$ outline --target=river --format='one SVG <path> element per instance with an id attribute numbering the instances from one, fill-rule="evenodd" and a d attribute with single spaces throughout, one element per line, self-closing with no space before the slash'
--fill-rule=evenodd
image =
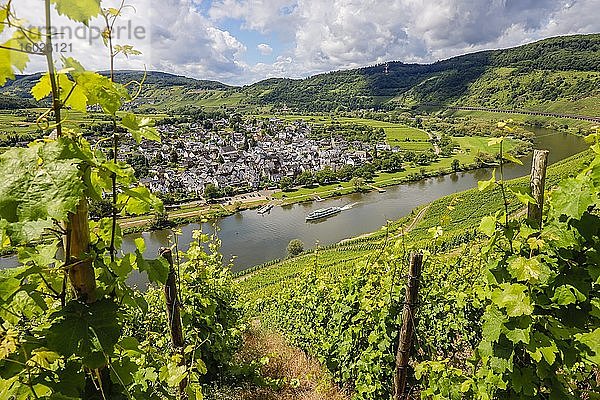
<path id="1" fill-rule="evenodd" d="M 285 256 L 288 243 L 293 239 L 299 239 L 309 248 L 317 243 L 325 245 L 379 229 L 388 220 L 396 220 L 410 213 L 415 207 L 429 203 L 444 196 L 476 187 L 479 180 L 489 179 L 491 169 L 481 169 L 442 176 L 386 188 L 385 192 L 358 193 L 327 200 L 273 208 L 269 214 L 260 215 L 254 210 L 246 210 L 218 220 L 216 224 L 222 244 L 221 250 L 226 259 L 234 257 L 233 270 L 239 271 L 254 265 Z M 549 161 L 553 163 L 585 150 L 587 146 L 582 138 L 545 129 L 533 129 L 535 135 L 535 148 L 550 150 Z M 124 238 L 122 250 L 128 252 L 135 250 L 134 239 L 143 236 L 146 243 L 145 257 L 155 258 L 160 247 L 169 245 L 170 231 L 165 230 L 129 235 Z M 307 223 L 304 218 L 310 211 L 331 206 L 343 207 L 348 205 L 352 206 L 333 217 L 317 222 Z M 183 233 L 179 239 L 180 249 L 186 249 L 191 239 L 192 231 L 202 228 L 206 232 L 213 232 L 214 228 L 211 224 L 192 223 L 180 227 Z M 511 164 L 505 167 L 505 180 L 529 174 L 532 156 L 522 158 L 523 165 Z M 4 258 L 0 263 L 4 267 L 14 265 L 17 260 Z M 142 276 L 132 279 L 136 283 L 143 284 L 144 280 Z"/>

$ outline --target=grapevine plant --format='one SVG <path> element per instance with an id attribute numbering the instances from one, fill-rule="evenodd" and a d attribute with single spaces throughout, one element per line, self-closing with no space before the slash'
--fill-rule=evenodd
<path id="1" fill-rule="evenodd" d="M 482 219 L 480 229 L 489 239 L 482 248 L 487 267 L 486 282 L 483 286 L 485 309 L 482 319 L 482 338 L 472 355 L 470 368 L 460 368 L 448 358 L 422 363 L 417 366 L 417 375 L 424 383 L 423 398 L 463 399 L 591 399 L 600 397 L 600 378 L 598 370 L 600 362 L 600 238 L 600 130 L 587 137 L 596 158 L 582 171 L 574 177 L 564 179 L 550 192 L 542 227 L 535 221 L 511 219 L 501 212 Z M 482 190 L 494 183 L 501 186 L 504 182 L 493 179 L 480 184 Z M 520 196 L 524 203 L 532 201 L 528 196 Z"/>
<path id="2" fill-rule="evenodd" d="M 99 0 L 43 0 L 39 12 L 46 17 L 46 30 L 30 28 L 15 13 L 13 0 L 0 2 L 0 33 L 11 35 L 9 40 L 0 44 L 0 86 L 25 69 L 31 56 L 46 59 L 47 72 L 42 75 L 30 93 L 37 100 L 49 99 L 50 107 L 38 117 L 37 124 L 47 135 L 23 148 L 11 148 L 0 155 L 0 250 L 11 248 L 17 253 L 19 266 L 0 273 L 0 399 L 109 399 L 130 398 L 157 399 L 181 397 L 201 398 L 200 378 L 208 372 L 203 357 L 212 368 L 224 364 L 239 335 L 233 327 L 238 321 L 234 308 L 228 305 L 233 299 L 232 291 L 223 289 L 229 277 L 212 262 L 199 276 L 189 272 L 184 282 L 193 285 L 183 290 L 184 322 L 190 327 L 183 353 L 172 351 L 168 340 L 152 342 L 157 336 L 168 337 L 166 323 L 155 327 L 143 316 L 157 314 L 163 300 L 158 296 L 145 296 L 125 284 L 133 270 L 145 272 L 151 283 L 164 284 L 170 269 L 164 259 L 145 259 L 143 238 L 136 240 L 137 251 L 128 255 L 121 252 L 122 233 L 116 218 L 162 211 L 162 202 L 136 181 L 133 168 L 118 158 L 119 142 L 128 136 L 135 141 L 161 139 L 150 119 L 120 110 L 135 98 L 143 82 L 116 83 L 114 79 L 114 62 L 118 55 L 139 54 L 132 46 L 113 43 L 113 27 L 126 6 L 123 1 L 118 8 L 102 8 Z M 53 52 L 52 19 L 53 9 L 74 21 L 87 25 L 92 18 L 99 16 L 106 24 L 102 39 L 107 48 L 110 70 L 109 76 L 86 70 L 80 62 L 67 56 L 57 60 Z M 112 132 L 93 145 L 77 129 L 69 127 L 69 114 L 75 111 L 85 114 L 91 106 L 100 110 L 112 124 Z M 111 216 L 90 222 L 88 211 L 90 201 L 108 201 L 111 205 Z M 189 260 L 196 268 L 206 256 L 199 244 L 191 249 Z M 101 141 L 113 144 L 110 158 L 98 147 Z M 217 345 L 230 350 L 217 350 Z"/>

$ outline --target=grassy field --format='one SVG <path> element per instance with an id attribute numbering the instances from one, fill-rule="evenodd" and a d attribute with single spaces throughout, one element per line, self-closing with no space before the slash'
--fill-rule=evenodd
<path id="1" fill-rule="evenodd" d="M 47 109 L 36 108 L 16 111 L 12 110 L 0 110 L 0 140 L 6 134 L 27 135 L 33 134 L 40 130 L 35 120 L 44 113 Z M 108 123 L 107 119 L 104 114 L 91 112 L 87 114 L 71 110 L 64 110 L 62 116 L 65 122 L 66 128 L 77 128 L 83 125 L 90 126 L 99 123 Z M 168 116 L 162 113 L 156 114 L 150 114 L 138 113 L 138 116 L 143 117 L 147 116 L 156 119 Z M 123 115 L 123 111 L 116 114 Z"/>
<path id="2" fill-rule="evenodd" d="M 335 122 L 343 124 L 358 124 L 368 126 L 375 128 L 383 128 L 385 132 L 387 142 L 391 145 L 411 150 L 425 151 L 432 147 L 429 142 L 429 137 L 426 131 L 398 123 L 393 123 L 361 118 L 323 116 L 301 115 L 256 115 L 257 118 L 278 118 L 287 121 L 295 121 L 302 120 L 315 125 L 330 125 Z M 407 138 L 411 142 L 406 142 Z"/>

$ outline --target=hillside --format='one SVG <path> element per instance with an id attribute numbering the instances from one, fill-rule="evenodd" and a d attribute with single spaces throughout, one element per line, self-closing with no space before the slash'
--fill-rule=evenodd
<path id="1" fill-rule="evenodd" d="M 447 104 L 466 104 L 474 106 L 544 109 L 560 101 L 566 101 L 585 104 L 600 96 L 600 34 L 552 38 L 510 49 L 486 51 L 464 55 L 427 65 L 392 62 L 364 68 L 327 73 L 300 80 L 283 79 L 260 82 L 244 90 L 252 95 L 250 101 L 262 105 L 268 104 L 309 111 L 382 107 L 389 108 L 426 103 Z M 577 104 L 564 104 L 558 109 L 573 109 Z M 592 106 L 584 111 L 596 112 Z"/>
<path id="2" fill-rule="evenodd" d="M 124 71 L 115 72 L 115 80 L 121 83 L 135 82 L 144 82 L 141 93 L 134 103 L 135 106 L 152 106 L 160 103 L 161 108 L 169 105 L 191 103 L 201 101 L 207 94 L 222 98 L 222 94 L 233 92 L 235 88 L 215 81 L 201 80 L 155 71 L 147 72 L 145 78 L 143 71 Z M 36 106 L 30 93 L 31 89 L 39 79 L 40 74 L 17 76 L 15 80 L 9 80 L 5 86 L 0 89 L 2 96 L 0 103 L 0 109 L 22 108 Z M 108 72 L 100 72 L 105 76 Z"/>
<path id="3" fill-rule="evenodd" d="M 598 116 L 600 110 L 600 34 L 556 37 L 509 49 L 484 51 L 468 54 L 429 64 L 406 64 L 398 61 L 357 69 L 330 72 L 301 79 L 272 78 L 242 87 L 229 86 L 218 82 L 193 79 L 160 72 L 148 72 L 143 90 L 133 105 L 143 111 L 173 109 L 188 105 L 207 107 L 236 106 L 250 108 L 262 107 L 279 109 L 285 107 L 294 111 L 327 111 L 377 108 L 388 109 L 414 106 L 419 104 L 462 105 L 495 108 L 527 109 Z M 38 75 L 21 76 L 1 89 L 3 109 L 30 106 L 30 90 Z M 137 71 L 119 71 L 116 79 L 121 82 L 140 81 L 144 73 Z"/>

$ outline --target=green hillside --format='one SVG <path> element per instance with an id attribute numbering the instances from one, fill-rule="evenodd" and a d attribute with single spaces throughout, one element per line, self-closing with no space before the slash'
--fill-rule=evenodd
<path id="1" fill-rule="evenodd" d="M 235 106 L 250 109 L 276 109 L 287 108 L 292 111 L 307 112 L 365 109 L 391 109 L 414 106 L 420 104 L 459 105 L 514 109 L 519 108 L 564 113 L 573 113 L 597 116 L 600 102 L 600 34 L 556 37 L 509 49 L 484 51 L 460 56 L 429 64 L 407 64 L 397 61 L 356 69 L 330 72 L 301 79 L 270 78 L 244 87 L 235 87 L 212 81 L 199 80 L 158 72 L 148 72 L 142 92 L 133 105 L 143 111 L 173 109 L 188 105 L 207 107 Z M 0 108 L 19 108 L 31 105 L 29 92 L 38 75 L 20 77 L 0 90 L 3 96 Z M 144 73 L 137 71 L 119 71 L 116 79 L 121 82 L 140 81 Z"/>
<path id="2" fill-rule="evenodd" d="M 407 106 L 423 103 L 450 104 L 464 104 L 489 107 L 524 107 L 544 109 L 557 102 L 570 102 L 552 110 L 557 111 L 574 111 L 578 107 L 572 101 L 585 105 L 600 95 L 599 85 L 600 61 L 600 34 L 552 38 L 506 50 L 485 51 L 461 56 L 427 65 L 392 62 L 359 69 L 327 73 L 300 80 L 283 79 L 260 82 L 244 90 L 251 95 L 251 102 L 263 105 L 267 104 L 309 111 Z"/>

